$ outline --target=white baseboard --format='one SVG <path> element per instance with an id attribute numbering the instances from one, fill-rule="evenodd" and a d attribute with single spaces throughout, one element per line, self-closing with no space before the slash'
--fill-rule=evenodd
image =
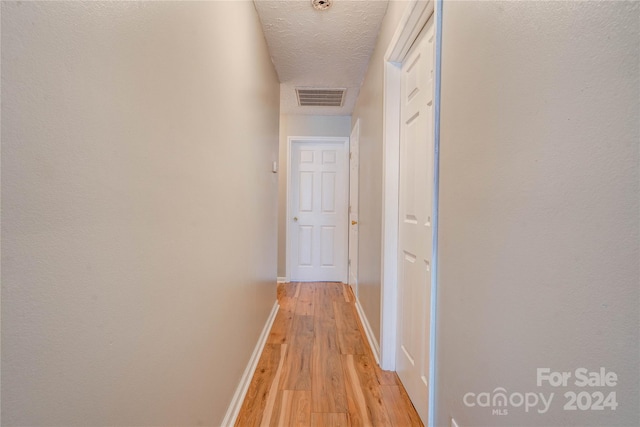
<path id="1" fill-rule="evenodd" d="M 380 366 L 380 349 L 379 345 L 371 328 L 371 326 L 361 306 L 359 299 L 356 298 L 355 304 L 357 312 L 364 329 L 366 337 L 375 359 L 376 363 Z"/>
<path id="2" fill-rule="evenodd" d="M 232 427 L 235 423 L 240 411 L 243 402 L 254 374 L 259 360 L 279 308 L 278 302 L 276 301 L 260 335 L 250 359 L 225 415 L 222 424 L 223 427 Z"/>
<path id="3" fill-rule="evenodd" d="M 286 277 L 277 277 L 277 283 L 287 283 L 288 281 Z"/>

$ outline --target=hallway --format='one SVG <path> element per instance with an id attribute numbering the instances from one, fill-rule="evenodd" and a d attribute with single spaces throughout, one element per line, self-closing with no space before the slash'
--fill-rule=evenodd
<path id="1" fill-rule="evenodd" d="M 348 286 L 338 283 L 290 283 L 278 285 L 278 298 L 280 307 L 235 426 L 295 425 L 300 426 L 418 426 L 422 425 L 396 374 L 379 369 L 368 346 L 356 313 L 353 295 Z"/>
<path id="2" fill-rule="evenodd" d="M 157 1 L 4 1 L 0 2 L 1 162 L 0 280 L 1 340 L 0 425 L 4 427 L 338 425 L 410 426 L 423 424 L 432 427 L 617 427 L 640 426 L 640 41 L 640 1 L 572 1 L 314 0 L 328 7 L 318 11 L 311 0 Z M 292 142 L 321 138 L 348 141 L 348 153 L 299 151 Z M 296 257 L 299 266 L 347 264 L 345 277 L 293 276 Z M 305 223 L 300 215 L 315 211 L 314 202 L 325 216 L 344 216 L 335 223 Z M 349 205 L 340 208 L 331 195 L 349 189 Z M 577 377 L 585 371 L 601 379 L 586 387 Z M 339 162 L 348 164 L 349 181 L 338 178 Z M 302 230 L 304 252 L 291 251 Z M 560 386 L 548 380 L 552 375 L 570 379 Z M 337 225 L 349 231 L 350 252 Z M 606 409 L 598 405 L 601 396 L 610 396 Z"/>

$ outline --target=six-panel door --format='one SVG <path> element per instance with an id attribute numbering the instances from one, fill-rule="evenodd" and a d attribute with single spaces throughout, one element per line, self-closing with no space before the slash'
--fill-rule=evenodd
<path id="1" fill-rule="evenodd" d="M 291 177 L 290 200 L 290 256 L 292 281 L 337 281 L 346 282 L 347 272 L 348 228 L 347 223 L 349 179 L 348 174 L 348 148 L 345 141 L 299 141 L 293 140 L 291 144 Z"/>
<path id="2" fill-rule="evenodd" d="M 429 373 L 431 271 L 433 238 L 432 221 L 433 217 L 432 206 L 434 179 L 433 163 L 434 155 L 433 103 L 434 39 L 433 17 L 426 24 L 422 35 L 409 53 L 402 66 L 401 91 L 401 112 L 399 206 L 399 269 L 398 286 L 399 290 L 397 372 L 417 411 L 426 425 L 428 417 Z"/>

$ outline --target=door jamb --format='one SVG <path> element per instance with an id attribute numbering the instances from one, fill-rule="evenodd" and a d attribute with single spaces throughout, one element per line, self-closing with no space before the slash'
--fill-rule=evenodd
<path id="1" fill-rule="evenodd" d="M 286 195 L 286 220 L 285 218 L 286 242 L 285 267 L 287 282 L 291 280 L 291 240 L 290 227 L 291 209 L 290 204 L 291 178 L 291 148 L 293 142 L 325 142 L 342 143 L 348 156 L 349 148 L 349 137 L 300 136 L 287 136 L 287 173 L 286 182 L 287 186 Z M 348 247 L 345 252 L 347 256 L 344 265 L 348 264 Z M 346 279 L 348 282 L 348 265 L 347 267 L 347 275 Z M 347 177 L 349 165 L 347 160 Z M 349 229 L 347 227 L 347 234 Z M 348 214 L 347 219 L 348 222 Z"/>
<path id="2" fill-rule="evenodd" d="M 358 148 L 358 169 L 355 174 L 359 174 L 359 152 L 360 130 L 360 119 L 358 118 L 352 128 L 349 139 L 349 188 L 351 191 L 351 184 L 354 178 L 351 173 L 351 159 L 353 143 L 352 135 L 356 135 L 356 137 Z M 351 286 L 351 271 L 352 267 L 351 260 L 352 255 L 351 250 L 352 245 L 351 238 L 351 217 L 353 206 L 351 203 L 351 199 L 352 195 L 350 190 L 349 192 L 349 197 L 348 224 L 349 230 L 348 264 L 347 284 Z M 358 272 L 356 271 L 355 282 L 352 290 L 357 299 L 358 296 Z M 355 243 L 356 247 L 359 245 L 359 230 L 358 232 L 358 236 Z M 358 182 L 358 188 L 357 195 L 359 199 L 359 179 Z M 356 260 L 356 269 L 358 268 L 358 260 Z M 358 210 L 357 214 L 359 215 L 359 201 L 358 204 Z M 355 250 L 359 253 L 358 249 Z"/>
<path id="3" fill-rule="evenodd" d="M 441 35 L 442 0 L 412 0 L 407 6 L 386 51 L 384 63 L 383 150 L 383 201 L 382 224 L 382 263 L 380 366 L 386 370 L 396 370 L 396 361 L 398 298 L 398 226 L 399 214 L 400 106 L 401 65 L 405 57 L 431 15 L 435 13 L 436 38 L 435 42 L 434 143 L 434 177 L 432 279 L 430 318 L 430 343 L 429 416 L 428 425 L 434 425 L 435 401 L 436 311 L 437 301 L 437 261 L 439 141 L 440 93 Z"/>

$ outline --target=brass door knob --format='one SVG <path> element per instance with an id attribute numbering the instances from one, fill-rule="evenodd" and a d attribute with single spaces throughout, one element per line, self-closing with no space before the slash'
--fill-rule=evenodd
<path id="1" fill-rule="evenodd" d="M 353 220 L 351 221 L 351 225 L 355 225 L 359 223 L 358 222 Z"/>
<path id="2" fill-rule="evenodd" d="M 298 221 L 298 217 L 294 217 L 293 219 L 296 223 Z"/>

